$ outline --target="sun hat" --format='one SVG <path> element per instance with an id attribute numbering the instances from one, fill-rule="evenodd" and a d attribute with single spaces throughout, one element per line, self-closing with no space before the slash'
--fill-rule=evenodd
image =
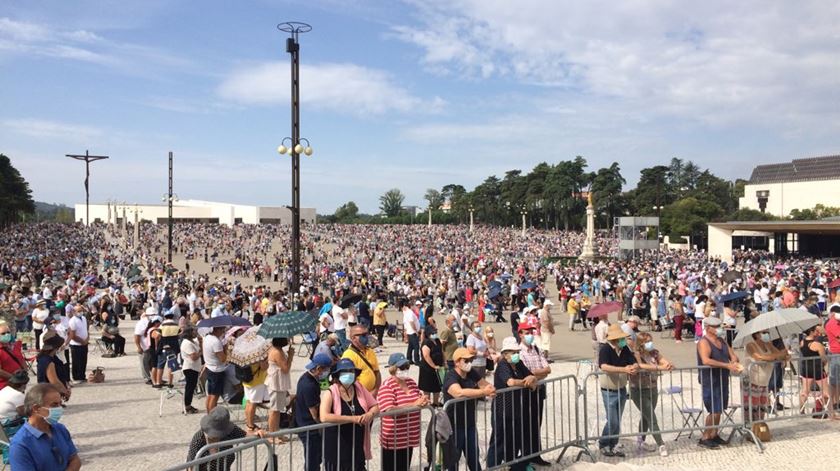
<path id="1" fill-rule="evenodd" d="M 720 319 L 716 317 L 709 317 L 704 319 L 704 327 L 717 327 L 721 325 L 722 323 L 721 319 Z"/>
<path id="2" fill-rule="evenodd" d="M 545 299 L 543 303 L 544 306 L 552 306 L 555 304 L 549 299 Z"/>
<path id="3" fill-rule="evenodd" d="M 389 356 L 387 364 L 388 368 L 389 367 L 395 366 L 399 368 L 409 365 L 409 361 L 404 354 L 399 352 L 395 352 Z"/>
<path id="4" fill-rule="evenodd" d="M 632 315 L 627 318 L 626 322 L 632 322 L 641 323 L 641 319 L 639 316 L 635 315 Z"/>
<path id="5" fill-rule="evenodd" d="M 323 353 L 318 354 L 314 355 L 310 362 L 305 366 L 306 371 L 313 370 L 319 367 L 328 367 L 332 365 L 332 361 L 328 355 Z"/>
<path id="6" fill-rule="evenodd" d="M 621 327 L 617 324 L 611 324 L 608 329 L 606 340 L 610 341 L 628 337 L 629 335 L 621 329 Z"/>
<path id="7" fill-rule="evenodd" d="M 219 439 L 225 437 L 232 432 L 235 426 L 230 419 L 230 415 L 227 409 L 223 407 L 216 407 L 208 414 L 203 417 L 200 422 L 200 426 L 203 433 L 208 437 L 212 439 Z"/>
<path id="8" fill-rule="evenodd" d="M 466 348 L 462 347 L 455 350 L 452 357 L 454 363 L 462 359 L 471 359 L 475 356 Z"/>
<path id="9" fill-rule="evenodd" d="M 356 372 L 358 371 L 355 365 L 352 360 L 345 358 L 340 359 L 333 368 L 333 373 L 336 373 L 344 371 L 352 371 Z"/>
<path id="10" fill-rule="evenodd" d="M 147 316 L 152 316 L 156 314 L 157 312 L 155 308 L 151 306 L 150 306 L 145 309 L 144 314 Z"/>
<path id="11" fill-rule="evenodd" d="M 500 352 L 503 353 L 507 351 L 521 351 L 521 346 L 516 340 L 516 338 L 511 336 L 512 337 L 507 337 L 503 340 L 502 345 Z"/>

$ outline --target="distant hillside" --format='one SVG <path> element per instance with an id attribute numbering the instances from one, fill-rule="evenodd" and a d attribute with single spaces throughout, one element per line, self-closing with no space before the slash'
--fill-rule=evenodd
<path id="1" fill-rule="evenodd" d="M 63 204 L 53 204 L 35 201 L 36 216 L 36 220 L 42 221 L 47 220 L 55 220 L 61 222 L 73 222 L 73 209 Z"/>

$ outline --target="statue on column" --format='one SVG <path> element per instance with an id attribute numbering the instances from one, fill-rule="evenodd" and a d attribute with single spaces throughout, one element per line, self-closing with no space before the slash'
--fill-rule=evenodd
<path id="1" fill-rule="evenodd" d="M 595 209 L 593 199 L 593 193 L 590 187 L 587 196 L 587 209 L 586 207 L 587 221 L 586 234 L 581 254 L 580 254 L 579 259 L 586 260 L 593 260 L 597 255 L 595 248 L 594 237 L 594 219 Z"/>

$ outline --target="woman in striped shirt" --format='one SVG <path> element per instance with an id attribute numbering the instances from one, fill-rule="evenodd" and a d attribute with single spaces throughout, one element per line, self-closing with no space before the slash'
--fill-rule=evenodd
<path id="1" fill-rule="evenodd" d="M 421 427 L 421 413 L 417 411 L 399 413 L 403 409 L 407 409 L 413 407 L 423 407 L 428 405 L 428 398 L 422 394 L 414 380 L 408 377 L 410 364 L 403 353 L 394 353 L 388 359 L 388 370 L 391 376 L 385 380 L 379 390 L 377 398 L 379 410 L 382 415 L 380 440 L 382 451 L 382 471 L 400 471 L 409 469 L 414 448 L 418 447 L 420 443 Z"/>

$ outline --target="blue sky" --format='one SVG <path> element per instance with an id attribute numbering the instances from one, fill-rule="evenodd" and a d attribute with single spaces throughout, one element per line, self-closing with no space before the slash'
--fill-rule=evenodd
<path id="1" fill-rule="evenodd" d="M 489 175 L 584 155 L 593 170 L 618 160 L 629 185 L 635 185 L 639 170 L 680 156 L 727 178 L 747 178 L 754 164 L 840 153 L 840 3 L 813 1 L 672 2 L 664 1 L 405 0 L 211 1 L 0 1 L 0 148 L 27 177 L 38 200 L 71 204 L 83 200 L 83 165 L 62 156 L 87 150 L 112 158 L 92 165 L 91 201 L 157 202 L 166 189 L 166 152 L 175 152 L 175 187 L 179 197 L 270 205 L 289 204 L 290 162 L 274 150 L 289 133 L 289 59 L 278 23 L 294 19 L 311 23 L 313 31 L 301 37 L 302 136 L 310 140 L 316 153 L 302 162 L 302 204 L 327 213 L 351 199 L 365 212 L 377 212 L 379 195 L 391 187 L 402 188 L 408 204 L 420 204 L 426 189 L 456 182 L 470 189 Z"/>

